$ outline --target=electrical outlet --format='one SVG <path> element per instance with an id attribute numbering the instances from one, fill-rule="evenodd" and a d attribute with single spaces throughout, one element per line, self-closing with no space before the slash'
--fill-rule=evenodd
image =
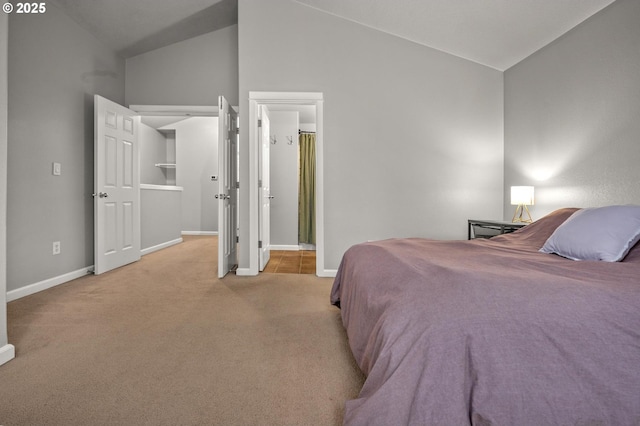
<path id="1" fill-rule="evenodd" d="M 52 251 L 53 255 L 57 255 L 61 253 L 61 245 L 60 241 L 54 241 Z"/>

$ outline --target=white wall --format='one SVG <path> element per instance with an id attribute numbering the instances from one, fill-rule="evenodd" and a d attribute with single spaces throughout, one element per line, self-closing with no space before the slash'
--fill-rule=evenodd
<path id="1" fill-rule="evenodd" d="M 511 185 L 535 185 L 535 205 L 531 210 L 535 220 L 560 207 L 586 207 L 613 204 L 640 203 L 640 63 L 640 3 L 636 0 L 618 0 L 554 42 L 505 72 L 505 195 Z M 506 195 L 504 210 L 505 218 L 514 213 Z"/>
<path id="2" fill-rule="evenodd" d="M 126 60 L 126 105 L 218 105 L 218 95 L 224 95 L 232 105 L 238 105 L 238 26 L 235 25 L 130 58 Z"/>
<path id="3" fill-rule="evenodd" d="M 503 78 L 501 72 L 329 15 L 290 0 L 239 0 L 239 27 L 240 117 L 248 117 L 248 91 L 285 91 L 322 92 L 324 97 L 325 269 L 336 269 L 344 251 L 353 244 L 372 239 L 415 236 L 450 239 L 466 238 L 466 222 L 470 217 L 493 218 L 502 216 L 503 193 Z M 248 123 L 241 119 L 240 144 L 240 180 L 249 182 Z M 240 227 L 246 231 L 250 225 L 248 192 L 241 189 Z M 247 231 L 240 234 L 240 268 L 249 268 L 249 248 L 246 243 Z"/>
<path id="4" fill-rule="evenodd" d="M 275 246 L 288 246 L 284 248 L 298 247 L 298 127 L 298 112 L 272 111 L 269 114 L 271 136 L 276 138 L 276 143 L 270 145 L 270 177 L 271 193 L 275 198 L 271 200 L 270 225 L 270 232 L 271 244 Z M 293 144 L 289 145 L 288 137 L 293 139 Z"/>
<path id="5" fill-rule="evenodd" d="M 214 198 L 218 191 L 218 182 L 210 180 L 212 175 L 218 176 L 218 117 L 192 117 L 164 128 L 176 128 L 176 185 L 183 187 L 182 198 L 182 231 L 192 233 L 210 233 L 218 231 L 218 201 Z"/>
<path id="6" fill-rule="evenodd" d="M 93 95 L 98 94 L 119 103 L 124 102 L 124 60 L 65 15 L 53 3 L 48 3 L 46 13 L 38 15 L 11 14 L 9 18 L 8 89 L 8 144 L 7 263 L 7 290 L 11 291 L 88 267 L 93 264 L 93 135 Z M 52 162 L 62 163 L 62 176 L 52 176 Z M 52 241 L 61 241 L 62 254 L 52 256 Z"/>

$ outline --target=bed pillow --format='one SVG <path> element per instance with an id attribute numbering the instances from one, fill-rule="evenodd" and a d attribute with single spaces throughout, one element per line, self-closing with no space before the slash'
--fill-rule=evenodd
<path id="1" fill-rule="evenodd" d="M 640 239 L 640 206 L 626 205 L 595 208 L 587 208 L 576 211 L 563 223 L 558 227 L 546 241 L 540 251 L 544 253 L 554 253 L 573 260 L 598 260 L 612 262 L 621 261 Z"/>

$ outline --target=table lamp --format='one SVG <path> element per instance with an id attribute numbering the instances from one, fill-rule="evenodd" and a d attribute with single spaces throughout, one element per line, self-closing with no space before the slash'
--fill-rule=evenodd
<path id="1" fill-rule="evenodd" d="M 512 221 L 514 223 L 518 222 L 531 223 L 532 219 L 527 206 L 530 205 L 534 205 L 534 186 L 511 186 L 511 205 L 517 205 Z"/>

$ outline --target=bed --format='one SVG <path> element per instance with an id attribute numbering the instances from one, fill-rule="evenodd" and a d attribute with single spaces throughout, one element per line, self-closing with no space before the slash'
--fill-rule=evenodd
<path id="1" fill-rule="evenodd" d="M 582 209 L 560 209 L 515 232 L 486 240 L 444 241 L 421 239 L 393 239 L 354 245 L 344 254 L 330 295 L 331 303 L 339 307 L 352 352 L 366 379 L 358 398 L 346 402 L 344 424 L 354 425 L 640 425 L 640 245 L 631 240 L 621 261 L 571 260 L 560 255 L 540 252 L 560 227 Z"/>

